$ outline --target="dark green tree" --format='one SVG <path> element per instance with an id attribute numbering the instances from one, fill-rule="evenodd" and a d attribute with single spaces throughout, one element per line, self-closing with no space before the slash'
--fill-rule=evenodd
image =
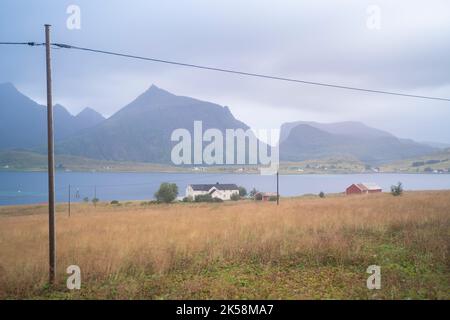
<path id="1" fill-rule="evenodd" d="M 403 192 L 403 187 L 401 182 L 397 182 L 399 183 L 396 185 L 392 185 L 391 188 L 391 194 L 394 196 L 400 196 Z"/>
<path id="2" fill-rule="evenodd" d="M 197 202 L 212 202 L 212 198 L 213 199 L 211 195 L 209 194 L 204 194 L 202 195 L 196 195 L 194 201 Z"/>
<path id="3" fill-rule="evenodd" d="M 245 187 L 241 186 L 239 186 L 239 195 L 240 197 L 244 197 L 247 196 L 247 191 Z"/>
<path id="4" fill-rule="evenodd" d="M 174 183 L 168 183 L 166 182 L 161 184 L 158 191 L 154 195 L 157 201 L 160 202 L 169 203 L 175 200 L 178 195 L 178 186 Z"/>
<path id="5" fill-rule="evenodd" d="M 236 201 L 240 199 L 240 195 L 238 194 L 232 194 L 230 198 L 232 201 Z"/>

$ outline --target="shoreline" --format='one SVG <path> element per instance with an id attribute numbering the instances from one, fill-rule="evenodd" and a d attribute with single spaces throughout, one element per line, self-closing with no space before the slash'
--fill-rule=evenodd
<path id="1" fill-rule="evenodd" d="M 174 201 L 171 203 L 148 203 L 153 199 L 114 199 L 119 202 L 120 205 L 112 204 L 110 200 L 99 201 L 96 205 L 100 207 L 110 206 L 120 208 L 126 207 L 128 205 L 134 206 L 138 205 L 147 206 L 167 206 L 178 205 L 201 204 L 208 204 L 208 202 L 184 202 L 180 200 Z M 10 208 L 16 208 L 21 207 L 25 208 L 48 207 L 48 202 L 37 202 L 35 203 L 0 204 L 0 217 L 5 216 L 1 211 Z M 313 193 L 298 194 L 300 195 L 284 196 L 280 195 L 280 200 L 303 199 L 319 199 L 320 195 Z M 433 193 L 450 192 L 450 188 L 446 189 L 431 189 L 409 190 L 404 190 L 404 194 L 419 193 Z M 247 202 L 266 203 L 265 201 L 250 199 L 252 198 L 244 198 L 237 201 L 227 200 L 220 204 L 223 205 L 228 205 Z M 324 194 L 326 198 L 346 197 L 358 197 L 358 196 L 346 195 L 345 192 L 332 192 Z M 86 202 L 82 201 L 73 201 L 70 206 L 91 206 L 95 208 L 91 201 Z M 65 208 L 70 204 L 66 201 L 56 201 L 56 206 Z M 390 191 L 383 191 L 378 194 L 389 195 Z M 358 195 L 360 197 L 364 197 L 368 195 Z M 58 213 L 64 213 L 61 209 Z"/>
<path id="2" fill-rule="evenodd" d="M 237 172 L 230 169 L 221 170 L 201 171 L 177 169 L 171 170 L 118 170 L 99 170 L 91 169 L 89 170 L 55 170 L 55 173 L 154 173 L 177 174 L 225 174 L 248 175 L 260 175 L 259 171 L 255 170 L 256 171 Z M 364 172 L 356 171 L 345 171 L 339 172 L 327 171 L 295 172 L 281 169 L 279 172 L 283 175 L 338 175 L 361 174 L 401 174 L 410 175 L 414 174 L 425 175 L 441 175 L 450 174 L 450 172 L 426 172 L 422 171 L 418 172 L 406 171 L 390 171 L 374 172 L 368 171 Z M 23 173 L 48 172 L 47 170 L 41 169 L 35 169 L 31 168 L 27 169 L 6 169 L 0 168 L 0 173 Z"/>

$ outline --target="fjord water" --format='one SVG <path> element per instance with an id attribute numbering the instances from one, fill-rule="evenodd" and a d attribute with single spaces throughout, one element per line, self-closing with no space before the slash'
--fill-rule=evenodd
<path id="1" fill-rule="evenodd" d="M 56 201 L 61 202 L 68 202 L 68 186 L 71 185 L 71 202 L 81 202 L 86 197 L 92 199 L 95 195 L 102 201 L 149 200 L 153 199 L 153 195 L 162 182 L 172 182 L 178 185 L 180 196 L 184 196 L 186 185 L 196 183 L 233 183 L 243 186 L 249 191 L 254 187 L 260 191 L 276 191 L 276 176 L 264 176 L 256 174 L 217 174 L 195 173 L 111 173 L 89 172 L 56 172 Z M 343 192 L 348 185 L 359 182 L 374 182 L 381 186 L 384 191 L 390 191 L 390 186 L 400 181 L 403 183 L 405 190 L 429 190 L 450 189 L 450 174 L 344 174 L 334 175 L 307 174 L 303 175 L 280 175 L 280 195 L 285 196 L 291 196 L 307 194 L 317 194 L 321 191 L 328 193 Z M 0 172 L 0 205 L 47 203 L 47 172 Z"/>

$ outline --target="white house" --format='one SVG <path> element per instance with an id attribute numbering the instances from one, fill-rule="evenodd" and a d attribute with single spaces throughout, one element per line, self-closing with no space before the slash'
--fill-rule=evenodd
<path id="1" fill-rule="evenodd" d="M 235 184 L 221 184 L 217 183 L 215 184 L 192 184 L 187 186 L 186 191 L 186 197 L 192 197 L 193 200 L 198 195 L 203 195 L 210 194 L 214 198 L 219 198 L 223 200 L 230 200 L 233 194 L 239 195 L 239 187 Z"/>

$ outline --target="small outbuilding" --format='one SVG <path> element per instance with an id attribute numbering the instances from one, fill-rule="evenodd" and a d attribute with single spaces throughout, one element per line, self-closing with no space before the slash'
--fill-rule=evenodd
<path id="1" fill-rule="evenodd" d="M 277 193 L 269 192 L 257 192 L 259 193 L 255 194 L 255 200 L 269 201 L 274 198 L 276 199 L 277 195 Z"/>
<path id="2" fill-rule="evenodd" d="M 346 188 L 346 195 L 357 194 L 363 194 L 378 193 L 382 192 L 382 188 L 376 184 L 374 183 L 355 183 Z"/>

